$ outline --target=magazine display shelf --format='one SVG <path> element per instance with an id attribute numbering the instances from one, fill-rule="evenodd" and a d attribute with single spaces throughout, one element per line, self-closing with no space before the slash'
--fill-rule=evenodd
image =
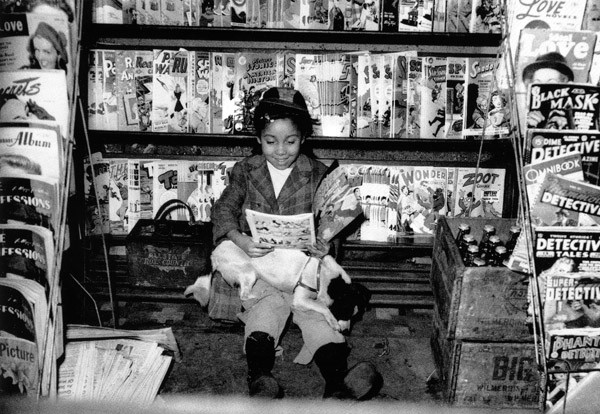
<path id="1" fill-rule="evenodd" d="M 170 26 L 141 26 L 88 23 L 83 35 L 84 53 L 93 48 L 124 49 L 184 48 L 190 50 L 218 50 L 223 51 L 262 50 L 327 51 L 337 52 L 367 50 L 374 52 L 395 52 L 413 50 L 429 55 L 466 57 L 470 56 L 495 57 L 502 38 L 497 34 L 439 33 L 405 32 L 392 33 L 374 32 L 342 32 L 274 29 L 210 28 Z M 488 140 L 480 151 L 480 140 L 405 139 L 310 137 L 310 148 L 316 157 L 325 161 L 335 160 L 410 165 L 433 164 L 450 167 L 474 167 L 479 160 L 481 167 L 506 168 L 506 184 L 515 180 L 512 150 L 509 140 Z M 375 291 L 372 305 L 383 307 L 409 307 L 432 308 L 433 297 L 429 283 L 430 260 L 434 236 L 424 236 L 390 243 L 342 242 L 336 253 L 351 275 Z M 102 152 L 106 158 L 132 157 L 194 159 L 209 159 L 213 157 L 241 158 L 250 154 L 256 143 L 256 137 L 243 135 L 151 133 L 89 130 L 88 134 L 93 150 Z M 89 242 L 90 258 L 85 263 L 89 289 L 102 295 L 106 294 L 107 270 L 118 287 L 118 299 L 143 300 L 181 300 L 179 291 L 134 288 L 127 281 L 124 237 L 109 236 L 109 271 L 103 265 L 102 248 L 94 235 Z M 516 197 L 514 188 L 509 183 L 505 187 L 503 216 L 514 214 Z M 87 73 L 87 67 L 81 66 L 81 73 Z"/>

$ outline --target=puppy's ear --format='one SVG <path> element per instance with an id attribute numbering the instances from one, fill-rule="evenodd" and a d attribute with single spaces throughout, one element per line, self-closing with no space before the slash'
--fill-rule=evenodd
<path id="1" fill-rule="evenodd" d="M 339 298 L 347 292 L 347 284 L 340 275 L 330 281 L 329 286 L 328 284 L 327 292 L 331 299 L 335 300 L 335 299 Z"/>

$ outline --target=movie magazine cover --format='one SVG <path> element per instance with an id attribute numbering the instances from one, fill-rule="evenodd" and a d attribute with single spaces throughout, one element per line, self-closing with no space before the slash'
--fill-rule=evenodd
<path id="1" fill-rule="evenodd" d="M 600 226 L 600 187 L 585 183 L 572 180 L 547 172 L 530 207 L 531 222 L 535 226 L 552 226 L 556 225 L 569 226 Z"/>
<path id="2" fill-rule="evenodd" d="M 153 72 L 153 62 L 154 56 L 152 51 L 146 50 L 135 50 L 134 78 L 135 84 L 135 93 L 137 100 L 137 107 L 139 124 L 138 127 L 140 132 L 152 132 L 152 126 Z"/>
<path id="3" fill-rule="evenodd" d="M 423 83 L 423 58 L 409 55 L 407 58 L 407 113 L 406 117 L 407 123 L 407 138 L 417 139 L 421 137 L 420 129 L 421 95 L 420 91 Z"/>
<path id="4" fill-rule="evenodd" d="M 283 70 L 283 62 L 278 53 L 269 51 L 263 52 L 244 52 L 235 53 L 234 80 L 231 92 L 233 97 L 231 106 L 227 107 L 228 111 L 223 110 L 223 121 L 226 125 L 232 122 L 233 126 L 231 133 L 235 134 L 254 135 L 253 121 L 255 109 L 263 93 L 270 88 L 278 85 L 278 76 Z"/>
<path id="5" fill-rule="evenodd" d="M 526 186 L 528 200 L 532 201 L 536 195 L 538 187 L 542 182 L 547 172 L 562 176 L 577 181 L 583 181 L 584 177 L 581 160 L 582 158 L 580 152 L 571 152 L 557 156 L 545 159 L 545 160 L 523 166 L 522 171 Z"/>
<path id="6" fill-rule="evenodd" d="M 447 61 L 445 57 L 423 57 L 423 84 L 421 88 L 421 112 L 420 116 L 421 138 L 444 138 L 446 134 L 445 126 L 446 120 L 446 113 L 445 115 L 447 92 L 446 85 Z"/>
<path id="7" fill-rule="evenodd" d="M 183 133 L 188 132 L 189 125 L 187 111 L 189 85 L 188 84 L 188 51 L 183 49 L 175 50 L 154 49 L 153 69 L 152 100 L 152 132 L 176 132 Z"/>
<path id="8" fill-rule="evenodd" d="M 55 180 L 36 175 L 24 174 L 17 175 L 0 175 L 0 223 L 8 223 L 19 222 L 27 224 L 41 226 L 48 229 L 54 233 L 58 231 L 58 203 L 59 205 L 57 185 Z"/>
<path id="9" fill-rule="evenodd" d="M 118 114 L 118 93 L 119 95 L 116 73 L 116 50 L 101 50 L 102 86 L 102 106 L 103 110 L 102 117 L 102 130 L 118 130 L 119 125 Z"/>
<path id="10" fill-rule="evenodd" d="M 0 122 L 0 174 L 5 174 L 6 166 L 3 161 L 12 159 L 21 159 L 28 162 L 21 164 L 30 166 L 18 173 L 39 175 L 57 182 L 63 178 L 64 156 L 63 140 L 60 134 L 58 125 L 43 124 L 36 122 Z"/>
<path id="11" fill-rule="evenodd" d="M 139 118 L 137 107 L 136 89 L 134 75 L 134 69 L 135 51 L 131 50 L 117 50 L 115 63 L 116 67 L 116 72 L 118 96 L 118 119 L 119 123 L 118 130 L 123 131 L 135 131 L 139 130 L 138 122 Z"/>
<path id="12" fill-rule="evenodd" d="M 211 91 L 210 53 L 205 51 L 190 51 L 190 80 L 189 103 L 189 123 L 190 133 L 211 133 L 211 101 L 210 97 Z"/>
<path id="13" fill-rule="evenodd" d="M 529 164 L 538 163 L 557 156 L 573 152 L 577 152 L 581 154 L 581 163 L 585 180 L 591 184 L 600 186 L 600 132 L 596 131 L 551 130 L 537 129 L 529 129 L 526 135 L 526 139 L 524 145 L 524 163 Z"/>
<path id="14" fill-rule="evenodd" d="M 539 129 L 549 129 L 562 130 L 566 129 L 577 130 L 599 130 L 600 104 L 600 86 L 580 83 L 552 83 L 546 84 L 534 83 L 530 85 L 528 99 L 527 126 Z"/>
<path id="15" fill-rule="evenodd" d="M 18 223 L 0 224 L 0 279 L 8 277 L 28 279 L 34 281 L 47 290 L 52 283 L 52 277 L 54 269 L 54 245 L 51 231 L 42 227 Z"/>
<path id="16" fill-rule="evenodd" d="M 12 395 L 25 394 L 30 397 L 35 398 L 38 394 L 39 385 L 40 358 L 42 357 L 43 325 L 44 316 L 42 312 L 46 307 L 41 305 L 45 300 L 42 288 L 31 281 L 7 279 L 3 278 L 0 281 L 0 350 L 0 372 L 2 379 L 0 383 L 0 392 L 4 395 Z"/>
<path id="17" fill-rule="evenodd" d="M 476 168 L 457 168 L 455 174 L 455 187 L 453 190 L 454 205 L 453 209 L 455 218 L 462 217 L 472 217 L 497 218 L 502 217 L 502 213 L 504 206 L 504 200 L 505 180 L 506 170 L 501 168 L 480 168 L 476 174 Z"/>
<path id="18" fill-rule="evenodd" d="M 496 88 L 494 84 L 494 73 L 498 66 L 498 60 L 494 58 L 467 58 L 465 93 L 465 109 L 462 136 L 468 136 L 481 137 L 485 128 L 485 138 L 491 138 L 498 135 L 509 133 L 510 128 L 509 124 L 510 114 L 507 104 L 507 99 L 504 93 Z"/>
<path id="19" fill-rule="evenodd" d="M 67 94 L 66 79 L 62 70 L 44 70 L 22 69 L 23 70 L 2 72 L 0 79 L 0 102 L 3 102 L 0 111 L 0 121 L 12 121 L 16 119 L 25 120 L 31 122 L 48 123 L 52 125 L 58 124 L 63 137 L 68 136 L 70 114 Z"/>
<path id="20" fill-rule="evenodd" d="M 451 139 L 462 139 L 464 106 L 465 100 L 465 80 L 466 58 L 456 57 L 447 57 L 446 90 L 445 124 L 446 138 Z"/>
<path id="21" fill-rule="evenodd" d="M 128 160 L 124 158 L 109 158 L 109 228 L 111 234 L 117 234 L 126 235 L 130 232 L 128 209 L 129 205 L 128 198 L 128 187 L 129 183 L 128 174 Z"/>
<path id="22" fill-rule="evenodd" d="M 69 96 L 71 96 L 74 79 L 74 63 L 72 54 L 71 37 L 68 19 L 61 14 L 31 13 L 2 13 L 0 19 L 3 30 L 0 39 L 0 71 L 14 71 L 24 69 L 63 69 L 67 79 L 67 85 L 69 89 Z M 58 39 L 59 45 L 55 46 L 62 50 L 55 50 L 59 56 L 55 62 L 49 59 L 38 60 L 34 53 L 34 46 L 40 47 L 41 42 L 49 43 L 49 39 Z"/>
<path id="23" fill-rule="evenodd" d="M 247 208 L 245 212 L 248 223 L 251 230 L 253 240 L 256 242 L 265 243 L 277 248 L 305 249 L 307 245 L 316 244 L 316 233 L 314 225 L 314 217 L 312 213 L 307 213 L 292 215 L 276 215 L 259 212 Z"/>

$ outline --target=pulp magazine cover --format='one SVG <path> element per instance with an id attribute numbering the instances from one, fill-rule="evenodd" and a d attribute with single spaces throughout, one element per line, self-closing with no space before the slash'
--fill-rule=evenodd
<path id="1" fill-rule="evenodd" d="M 71 94 L 71 90 L 74 80 L 74 75 L 70 28 L 67 18 L 60 14 L 32 13 L 8 13 L 2 15 L 3 32 L 0 38 L 0 49 L 3 53 L 0 57 L 0 71 L 14 71 L 22 69 L 58 69 L 63 70 L 67 78 L 67 85 Z M 42 43 L 51 45 L 58 56 L 54 58 L 37 59 L 35 55 L 35 47 L 40 47 Z"/>
<path id="2" fill-rule="evenodd" d="M 17 222 L 44 227 L 54 233 L 58 232 L 58 207 L 59 203 L 57 185 L 55 180 L 39 176 L 26 174 L 6 175 L 0 176 L 0 223 L 12 223 Z"/>
<path id="3" fill-rule="evenodd" d="M 577 152 L 581 154 L 581 164 L 585 180 L 591 184 L 596 185 L 600 185 L 600 132 L 596 131 L 549 130 L 529 129 L 526 135 L 526 139 L 524 145 L 524 163 L 529 164 L 538 163 L 557 156 L 572 152 Z"/>
<path id="4" fill-rule="evenodd" d="M 0 279 L 9 277 L 26 279 L 34 281 L 47 290 L 52 284 L 52 276 L 54 269 L 54 245 L 51 231 L 42 227 L 32 225 L 11 223 L 12 224 L 0 224 Z"/>
<path id="5" fill-rule="evenodd" d="M 152 113 L 153 85 L 153 52 L 144 50 L 135 50 L 135 57 L 134 75 L 135 85 L 135 94 L 137 99 L 138 125 L 139 131 L 144 132 L 152 132 L 152 121 L 151 117 Z"/>
<path id="6" fill-rule="evenodd" d="M 528 200 L 532 201 L 536 195 L 538 187 L 542 182 L 547 172 L 562 176 L 577 181 L 583 181 L 584 179 L 580 152 L 570 152 L 556 157 L 552 157 L 545 160 L 523 166 L 522 171 L 526 186 Z"/>
<path id="7" fill-rule="evenodd" d="M 457 168 L 455 175 L 455 187 L 452 191 L 454 200 L 454 205 L 453 209 L 455 218 L 462 217 L 482 217 L 497 218 L 501 217 L 504 206 L 504 200 L 505 180 L 506 170 L 501 168 L 480 168 L 477 174 L 474 168 Z"/>
<path id="8" fill-rule="evenodd" d="M 188 79 L 188 51 L 183 49 L 177 50 L 169 50 L 155 49 L 153 62 L 152 105 L 152 132 L 188 132 L 189 125 L 187 112 L 189 88 Z"/>
<path id="9" fill-rule="evenodd" d="M 458 139 L 462 138 L 463 122 L 465 95 L 465 80 L 466 58 L 454 57 L 447 57 L 446 92 L 445 124 L 446 138 L 453 139 Z"/>
<path id="10" fill-rule="evenodd" d="M 600 187 L 585 183 L 572 180 L 547 172 L 530 206 L 530 213 L 533 226 L 561 225 L 566 226 L 600 226 Z"/>
<path id="11" fill-rule="evenodd" d="M 421 88 L 421 115 L 420 119 L 421 133 L 421 138 L 444 138 L 446 135 L 445 122 L 446 124 L 446 113 L 445 115 L 447 92 L 446 85 L 447 61 L 445 57 L 423 57 L 423 84 Z"/>
<path id="12" fill-rule="evenodd" d="M 131 50 L 117 50 L 115 63 L 116 67 L 116 72 L 118 96 L 118 105 L 117 103 L 119 125 L 118 130 L 123 131 L 135 131 L 139 130 L 139 116 L 137 106 L 137 100 L 136 93 L 134 59 L 135 61 L 135 51 Z"/>
<path id="13" fill-rule="evenodd" d="M 510 129 L 510 114 L 505 93 L 497 88 L 494 82 L 494 74 L 498 66 L 498 60 L 494 58 L 467 58 L 465 89 L 465 109 L 462 136 L 472 136 L 481 137 L 485 126 L 485 139 L 502 134 L 508 134 Z"/>
<path id="14" fill-rule="evenodd" d="M 283 58 L 278 52 L 239 52 L 235 54 L 234 78 L 231 91 L 232 97 L 232 105 L 223 108 L 223 124 L 232 124 L 231 133 L 236 134 L 254 135 L 253 121 L 255 109 L 262 95 L 267 89 L 277 86 L 279 74 L 283 72 Z"/>
<path id="15" fill-rule="evenodd" d="M 31 122 L 48 123 L 52 125 L 58 124 L 63 137 L 68 136 L 69 122 L 70 115 L 67 92 L 66 81 L 63 70 L 42 70 L 22 69 L 24 70 L 2 72 L 0 79 L 0 121 L 14 121 L 15 119 L 26 120 Z"/>
<path id="16" fill-rule="evenodd" d="M 129 183 L 128 174 L 128 159 L 112 158 L 107 161 L 109 161 L 109 226 L 111 234 L 128 234 L 130 230 L 128 209 L 129 205 L 128 198 L 128 187 Z"/>
<path id="17" fill-rule="evenodd" d="M 312 213 L 308 213 L 293 215 L 276 215 L 263 213 L 248 209 L 246 209 L 246 218 L 251 229 L 252 237 L 255 242 L 267 243 L 277 248 L 284 248 L 305 249 L 307 245 L 316 244 L 316 233 L 314 225 L 314 217 Z"/>
<path id="18" fill-rule="evenodd" d="M 210 97 L 211 89 L 210 52 L 200 51 L 190 51 L 190 81 L 189 104 L 189 123 L 190 133 L 211 133 L 211 101 Z"/>
<path id="19" fill-rule="evenodd" d="M 557 83 L 549 84 L 535 83 L 530 85 L 528 100 L 529 102 L 527 116 L 528 126 L 543 129 L 599 130 L 600 105 L 600 86 L 594 86 L 590 84 L 564 83 Z"/>
<path id="20" fill-rule="evenodd" d="M 26 174 L 39 175 L 47 179 L 59 181 L 63 178 L 64 152 L 63 142 L 58 125 L 43 124 L 35 122 L 0 122 L 0 174 L 4 174 L 6 166 L 2 164 L 14 157 L 27 162 L 22 164 L 30 167 L 21 171 Z"/>

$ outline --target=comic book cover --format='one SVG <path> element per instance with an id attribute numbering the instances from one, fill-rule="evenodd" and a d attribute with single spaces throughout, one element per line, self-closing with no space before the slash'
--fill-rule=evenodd
<path id="1" fill-rule="evenodd" d="M 91 49 L 88 55 L 88 89 L 87 93 L 88 113 L 87 125 L 89 130 L 96 130 L 102 128 L 102 117 L 101 113 L 103 112 L 102 97 L 102 71 L 100 55 L 100 50 L 96 49 Z"/>
<path id="2" fill-rule="evenodd" d="M 143 0 L 142 3 L 145 3 L 146 25 L 162 25 L 161 14 L 161 4 L 162 0 Z"/>
<path id="3" fill-rule="evenodd" d="M 446 90 L 446 101 L 445 122 L 446 138 L 451 139 L 458 139 L 462 138 L 463 120 L 465 96 L 465 92 L 466 58 L 454 57 L 447 57 Z"/>
<path id="4" fill-rule="evenodd" d="M 64 171 L 64 149 L 63 142 L 58 125 L 41 124 L 34 122 L 0 122 L 0 153 L 6 159 L 13 158 L 23 160 L 22 165 L 27 165 L 29 168 L 23 169 L 22 173 L 37 175 L 59 182 L 63 179 Z"/>
<path id="5" fill-rule="evenodd" d="M 391 171 L 389 166 L 377 165 L 361 165 L 357 171 L 362 177 L 362 183 L 359 188 L 359 195 L 361 204 L 361 208 L 365 219 L 361 224 L 360 229 L 360 240 L 367 241 L 376 241 L 387 242 L 391 236 L 388 226 L 389 219 L 388 214 L 391 210 L 389 201 L 390 195 Z"/>
<path id="6" fill-rule="evenodd" d="M 118 116 L 118 91 L 115 60 L 116 60 L 116 50 L 101 50 L 102 62 L 102 69 L 103 73 L 102 80 L 102 99 L 104 112 L 102 116 L 103 130 L 118 130 L 119 123 Z"/>
<path id="7" fill-rule="evenodd" d="M 501 168 L 480 168 L 476 175 L 476 168 L 458 168 L 456 171 L 454 199 L 454 217 L 473 217 L 496 218 L 502 217 L 504 205 L 504 200 L 505 180 L 506 170 Z"/>
<path id="8" fill-rule="evenodd" d="M 137 108 L 136 87 L 134 78 L 135 74 L 134 62 L 135 58 L 135 51 L 131 50 L 118 50 L 116 53 L 116 70 L 118 97 L 118 116 L 119 126 L 118 130 L 123 131 L 135 131 L 139 130 L 139 116 Z"/>
<path id="9" fill-rule="evenodd" d="M 152 128 L 153 132 L 176 132 L 183 133 L 188 132 L 189 125 L 187 112 L 188 94 L 188 51 L 181 49 L 177 51 L 170 50 L 154 49 L 153 76 Z"/>
<path id="10" fill-rule="evenodd" d="M 433 15 L 432 32 L 446 32 L 446 17 L 447 13 L 446 9 L 447 5 L 447 0 L 436 0 L 434 3 Z"/>
<path id="11" fill-rule="evenodd" d="M 415 169 L 420 169 L 422 174 L 424 168 L 417 166 L 404 166 L 402 167 L 396 167 L 397 173 L 393 175 L 398 187 L 397 216 L 397 235 L 400 237 L 412 237 L 431 234 L 431 229 L 425 225 L 425 218 L 427 214 L 424 210 L 424 207 L 419 204 L 415 190 L 415 173 Z"/>
<path id="12" fill-rule="evenodd" d="M 137 109 L 139 122 L 138 127 L 141 132 L 152 132 L 152 124 L 153 70 L 153 52 L 149 51 L 135 50 L 134 78 L 135 84 L 135 92 L 137 100 Z"/>
<path id="13" fill-rule="evenodd" d="M 58 124 L 63 138 L 68 136 L 70 115 L 67 92 L 66 81 L 63 70 L 41 70 L 21 69 L 23 70 L 2 72 L 0 79 L 0 121 L 25 120 L 31 122 L 47 123 L 53 125 Z"/>
<path id="14" fill-rule="evenodd" d="M 392 0 L 382 0 L 381 25 L 381 32 L 399 32 L 399 18 L 398 10 L 399 2 Z"/>
<path id="15" fill-rule="evenodd" d="M 0 39 L 0 71 L 14 71 L 24 69 L 63 69 L 67 79 L 66 83 L 71 97 L 74 80 L 74 58 L 72 54 L 71 36 L 68 19 L 60 14 L 30 13 L 11 13 L 2 15 L 3 30 Z M 44 46 L 52 50 L 48 57 L 36 57 L 36 50 Z"/>
<path id="16" fill-rule="evenodd" d="M 291 1 L 286 1 L 283 5 L 282 15 L 284 28 L 299 29 L 303 27 L 301 12 L 301 2 Z M 304 17 L 304 26 L 306 23 L 306 14 Z"/>
<path id="17" fill-rule="evenodd" d="M 446 135 L 445 125 L 446 121 L 445 109 L 446 111 L 446 100 L 447 88 L 446 84 L 447 62 L 446 57 L 423 57 L 423 83 L 420 89 L 421 97 L 420 130 L 421 138 L 444 138 Z"/>
<path id="18" fill-rule="evenodd" d="M 583 181 L 584 177 L 582 167 L 581 154 L 577 152 L 570 152 L 554 157 L 550 157 L 545 160 L 523 166 L 522 170 L 528 196 L 528 200 L 533 200 L 539 186 L 543 180 L 545 173 L 549 172 L 577 181 Z"/>
<path id="19" fill-rule="evenodd" d="M 472 33 L 502 33 L 502 22 L 505 17 L 503 11 L 503 0 L 472 0 L 472 10 L 470 18 L 470 22 L 469 31 Z M 511 25 L 511 31 L 516 30 Z"/>
<path id="20" fill-rule="evenodd" d="M 189 128 L 191 133 L 211 133 L 211 104 L 210 97 L 211 87 L 210 64 L 210 52 L 204 51 L 190 51 L 190 80 L 189 113 Z"/>
<path id="21" fill-rule="evenodd" d="M 383 54 L 370 54 L 370 64 L 369 73 L 371 78 L 370 83 L 371 118 L 373 125 L 374 135 L 377 137 L 382 137 L 382 122 L 385 109 L 385 89 L 386 83 L 384 78 L 386 74 L 385 71 L 385 58 Z"/>
<path id="22" fill-rule="evenodd" d="M 238 1 L 229 3 L 230 7 L 231 21 L 231 27 L 246 27 L 247 23 L 248 9 L 248 4 L 249 0 L 240 0 Z"/>
<path id="23" fill-rule="evenodd" d="M 55 234 L 58 230 L 59 219 L 58 214 L 59 201 L 57 184 L 55 180 L 40 176 L 22 173 L 24 174 L 13 174 L 0 176 L 0 223 L 4 224 L 17 222 L 46 228 Z"/>
<path id="24" fill-rule="evenodd" d="M 278 57 L 277 52 L 239 52 L 235 54 L 234 80 L 232 91 L 233 96 L 232 105 L 228 107 L 228 111 L 223 110 L 223 124 L 233 123 L 232 133 L 237 134 L 254 135 L 253 121 L 254 111 L 263 93 L 270 88 L 277 86 L 279 73 L 283 71 L 282 62 Z"/>
<path id="25" fill-rule="evenodd" d="M 350 29 L 358 31 L 379 31 L 381 24 L 381 0 L 364 0 L 362 6 L 358 15 L 355 14 L 351 23 Z"/>
<path id="26" fill-rule="evenodd" d="M 414 234 L 433 234 L 435 230 L 435 226 L 440 215 L 446 215 L 447 210 L 446 206 L 447 188 L 447 167 L 419 166 L 415 166 L 410 173 L 409 190 L 408 199 L 403 200 L 407 203 L 407 208 L 412 208 L 412 212 L 409 216 L 408 220 L 408 224 Z"/>
<path id="27" fill-rule="evenodd" d="M 357 15 L 356 7 L 361 6 L 348 0 L 329 0 L 328 5 L 328 29 L 330 30 L 339 31 L 350 30 L 353 20 L 353 16 Z"/>
<path id="28" fill-rule="evenodd" d="M 127 175 L 128 179 L 127 200 L 128 233 L 132 230 L 139 219 L 152 219 L 152 180 L 149 174 L 148 164 L 156 160 L 147 159 L 127 159 L 128 170 Z"/>
<path id="29" fill-rule="evenodd" d="M 478 1 L 476 0 L 458 0 L 458 24 L 457 31 L 460 32 L 465 33 L 469 32 L 470 23 L 472 10 L 472 1 Z"/>
<path id="30" fill-rule="evenodd" d="M 391 127 L 392 121 L 391 121 L 394 102 L 394 91 L 396 87 L 396 80 L 393 76 L 393 68 L 396 62 L 395 55 L 391 53 L 382 54 L 383 59 L 377 63 L 383 63 L 381 75 L 381 91 L 378 120 L 380 133 L 380 138 L 389 138 L 393 137 L 393 130 Z"/>
<path id="31" fill-rule="evenodd" d="M 230 160 L 216 160 L 206 161 L 198 161 L 192 166 L 196 177 L 196 187 L 192 193 L 188 196 L 187 201 L 194 213 L 196 220 L 206 222 L 211 221 L 211 210 L 214 203 L 221 195 L 226 186 L 229 184 L 229 176 L 236 161 Z"/>
<path id="32" fill-rule="evenodd" d="M 236 105 L 236 95 L 234 94 L 235 80 L 235 71 L 236 53 L 219 53 L 215 59 L 215 64 L 216 70 L 221 72 L 215 80 L 215 72 L 213 72 L 213 86 L 220 77 L 220 85 L 215 85 L 215 89 L 218 97 L 220 96 L 221 105 L 216 112 L 221 114 L 221 118 L 216 125 L 221 125 L 223 129 L 215 131 L 213 126 L 213 132 L 219 132 L 233 134 L 233 116 L 228 116 L 235 113 Z M 213 118 L 213 124 L 218 121 Z"/>
<path id="33" fill-rule="evenodd" d="M 446 206 L 447 210 L 446 217 L 454 217 L 455 215 L 454 207 L 454 203 L 456 191 L 456 184 L 457 168 L 447 167 L 447 189 Z"/>
<path id="34" fill-rule="evenodd" d="M 453 33 L 458 31 L 458 20 L 459 4 L 459 0 L 448 0 L 441 3 L 446 3 L 445 30 L 446 32 Z"/>
<path id="35" fill-rule="evenodd" d="M 406 116 L 407 124 L 407 138 L 416 139 L 421 137 L 420 129 L 421 97 L 420 91 L 423 83 L 422 57 L 411 56 L 407 56 L 407 76 L 408 80 L 407 87 L 407 112 Z"/>
<path id="36" fill-rule="evenodd" d="M 600 31 L 600 5 L 596 2 L 592 0 L 587 0 L 585 13 L 583 15 L 583 20 L 581 28 L 583 30 L 588 30 L 596 32 Z"/>
<path id="37" fill-rule="evenodd" d="M 419 9 L 419 0 L 400 0 L 398 8 L 398 28 L 400 32 L 413 31 L 418 31 Z"/>
<path id="38" fill-rule="evenodd" d="M 360 137 L 372 137 L 376 136 L 376 132 L 374 128 L 375 124 L 372 120 L 371 93 L 371 87 L 370 89 L 371 79 L 370 63 L 371 55 L 368 53 L 358 54 L 357 62 L 358 72 L 356 105 L 357 103 L 356 127 L 357 131 L 355 136 Z"/>
<path id="39" fill-rule="evenodd" d="M 530 212 L 532 224 L 536 226 L 542 226 L 559 225 L 559 220 L 570 226 L 600 226 L 600 187 L 586 183 L 573 180 L 550 173 L 546 173 L 535 197 L 530 205 Z"/>
<path id="40" fill-rule="evenodd" d="M 321 68 L 322 75 L 320 80 L 316 80 L 320 84 L 318 88 L 319 92 L 319 100 L 321 109 L 322 133 L 325 136 L 349 137 L 351 128 L 350 107 L 350 93 L 352 77 L 352 61 L 348 54 L 327 54 L 323 56 L 325 60 Z"/>
<path id="41" fill-rule="evenodd" d="M 557 61 L 549 64 L 560 68 L 559 72 L 564 72 L 565 76 L 575 83 L 587 83 L 596 41 L 596 34 L 591 32 L 562 30 L 532 29 L 522 29 L 520 35 L 517 48 L 513 49 L 516 54 L 514 88 L 516 95 L 518 108 L 527 108 L 526 97 L 529 83 L 535 80 L 539 81 L 543 79 L 534 79 L 535 69 L 549 60 Z M 523 131 L 525 126 L 523 122 L 522 127 Z M 569 66 L 566 70 L 564 65 Z"/>
<path id="42" fill-rule="evenodd" d="M 400 52 L 392 54 L 393 58 L 392 77 L 394 84 L 393 88 L 391 124 L 391 137 L 396 138 L 405 138 L 406 136 L 407 93 L 407 85 L 408 81 L 407 74 L 407 53 L 411 52 Z"/>
<path id="43" fill-rule="evenodd" d="M 179 162 L 176 160 L 157 160 L 151 165 L 153 177 L 152 198 L 153 210 L 152 217 L 154 217 L 162 205 L 168 201 L 173 199 L 177 199 Z M 173 212 L 168 215 L 172 219 L 176 219 L 177 215 L 177 212 Z"/>
<path id="44" fill-rule="evenodd" d="M 128 234 L 129 230 L 129 217 L 128 212 L 129 202 L 128 198 L 129 196 L 128 159 L 112 158 L 109 161 L 109 225 L 111 234 Z"/>
<path id="45" fill-rule="evenodd" d="M 591 184 L 600 186 L 600 133 L 596 131 L 548 130 L 528 129 L 525 142 L 523 146 L 523 158 L 525 164 L 530 164 L 539 163 L 551 158 L 561 155 L 573 152 L 581 154 L 581 164 L 585 180 Z"/>
<path id="46" fill-rule="evenodd" d="M 148 25 L 152 24 L 147 9 L 150 6 L 146 0 L 135 0 L 136 17 L 137 17 L 136 21 L 137 25 Z"/>
<path id="47" fill-rule="evenodd" d="M 83 189 L 86 212 L 85 219 L 85 229 L 87 235 L 108 234 L 109 232 L 109 166 L 108 160 L 102 158 L 102 154 L 98 152 L 92 154 L 91 161 L 89 157 L 85 157 L 83 162 L 84 168 L 84 182 Z"/>
<path id="48" fill-rule="evenodd" d="M 465 110 L 462 136 L 469 136 L 482 137 L 485 129 L 485 138 L 491 138 L 495 136 L 508 134 L 510 129 L 510 112 L 507 103 L 507 95 L 504 91 L 497 89 L 494 83 L 494 72 L 498 66 L 498 61 L 494 58 L 468 58 L 467 62 L 465 87 L 466 85 Z"/>
<path id="49" fill-rule="evenodd" d="M 597 41 L 596 44 L 589 73 L 589 82 L 595 85 L 600 85 L 600 41 Z"/>
<path id="50" fill-rule="evenodd" d="M 318 82 L 314 81 L 320 76 L 321 61 L 322 56 L 314 54 L 299 54 L 296 54 L 295 81 L 295 88 L 302 93 L 306 101 L 310 115 L 314 122 L 313 128 L 315 136 L 322 136 L 322 128 L 321 111 L 319 97 Z"/>
<path id="51" fill-rule="evenodd" d="M 256 211 L 246 208 L 245 213 L 252 235 L 252 239 L 256 242 L 266 243 L 276 248 L 306 249 L 306 246 L 316 243 L 316 231 L 314 225 L 314 218 L 312 213 L 306 213 L 291 215 L 281 215 L 269 214 Z"/>
<path id="52" fill-rule="evenodd" d="M 127 14 L 126 9 L 128 1 L 106 0 L 98 1 L 100 0 L 94 1 L 94 2 L 93 16 L 96 23 L 107 24 L 128 24 L 130 23 L 125 23 L 124 18 Z"/>
<path id="53" fill-rule="evenodd" d="M 418 27 L 418 31 L 425 32 L 431 32 L 433 23 L 433 12 L 434 0 L 419 0 L 419 8 Z"/>
<path id="54" fill-rule="evenodd" d="M 162 25 L 178 26 L 183 25 L 184 19 L 184 9 L 183 0 L 161 0 L 160 10 L 161 22 Z"/>
<path id="55" fill-rule="evenodd" d="M 528 126 L 543 129 L 550 129 L 561 130 L 565 129 L 578 130 L 599 130 L 600 100 L 600 87 L 589 84 L 565 83 L 534 83 L 529 86 L 527 121 Z"/>

